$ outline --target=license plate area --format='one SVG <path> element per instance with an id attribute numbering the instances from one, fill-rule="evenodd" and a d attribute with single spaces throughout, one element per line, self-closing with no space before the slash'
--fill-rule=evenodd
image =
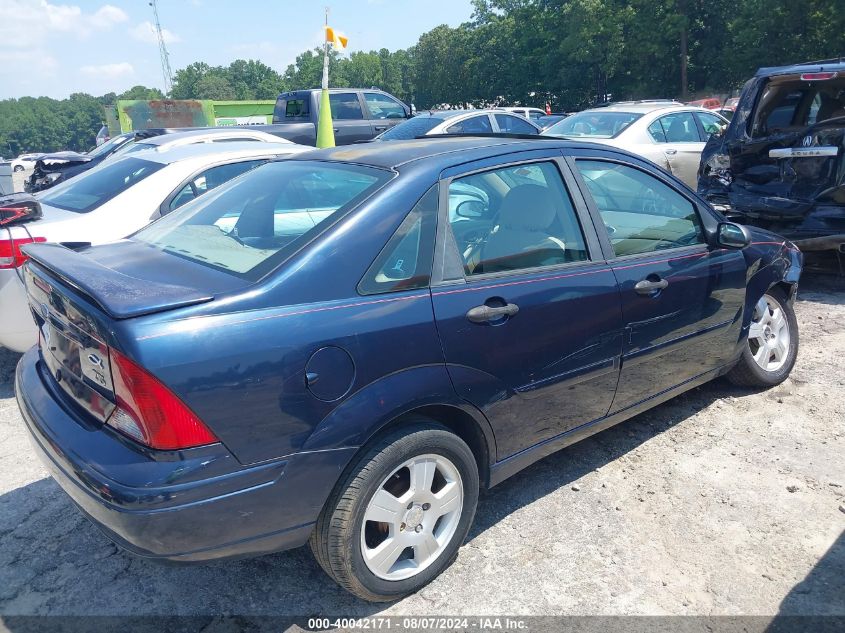
<path id="1" fill-rule="evenodd" d="M 42 358 L 49 372 L 62 390 L 66 394 L 78 405 L 102 423 L 106 420 L 114 408 L 111 376 L 109 366 L 108 351 L 105 345 L 86 335 L 79 336 L 68 327 L 48 317 L 41 326 L 41 344 Z"/>

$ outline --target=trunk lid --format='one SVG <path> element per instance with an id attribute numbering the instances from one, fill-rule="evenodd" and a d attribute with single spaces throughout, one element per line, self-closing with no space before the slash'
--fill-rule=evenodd
<path id="1" fill-rule="evenodd" d="M 53 244 L 35 244 L 24 248 L 30 260 L 24 268 L 25 283 L 29 301 L 40 331 L 39 342 L 45 366 L 60 388 L 73 403 L 88 413 L 103 424 L 115 408 L 114 385 L 109 357 L 114 320 L 131 318 L 209 301 L 214 297 L 212 293 L 164 282 L 160 279 L 134 276 L 105 265 L 93 257 Z M 131 253 L 125 253 L 130 261 L 134 259 Z M 154 264 L 149 265 L 155 271 L 158 267 Z"/>

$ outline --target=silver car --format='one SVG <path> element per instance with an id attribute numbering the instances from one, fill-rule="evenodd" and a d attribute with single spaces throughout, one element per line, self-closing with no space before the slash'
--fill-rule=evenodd
<path id="1" fill-rule="evenodd" d="M 724 117 L 712 111 L 671 101 L 641 101 L 617 103 L 608 106 L 586 110 L 568 117 L 545 129 L 543 135 L 589 140 L 621 148 L 645 157 L 674 175 L 693 189 L 697 187 L 697 172 L 702 151 L 706 142 L 712 134 L 719 132 L 729 122 Z"/>
<path id="2" fill-rule="evenodd" d="M 519 115 L 499 109 L 481 109 L 477 110 L 449 110 L 421 112 L 416 116 L 392 127 L 375 138 L 376 141 L 409 140 L 423 136 L 445 134 L 520 134 L 537 135 L 542 130 L 539 126 Z"/>

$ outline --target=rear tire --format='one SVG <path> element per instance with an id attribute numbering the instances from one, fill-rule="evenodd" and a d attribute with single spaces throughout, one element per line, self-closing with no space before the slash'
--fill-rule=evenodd
<path id="1" fill-rule="evenodd" d="M 782 383 L 789 375 L 796 361 L 799 342 L 798 324 L 793 308 L 782 291 L 773 287 L 767 291 L 755 306 L 747 340 L 739 361 L 726 376 L 729 381 L 735 385 L 749 387 L 770 387 Z"/>
<path id="2" fill-rule="evenodd" d="M 13 170 L 15 172 L 19 172 L 24 171 L 24 167 L 20 165 L 16 165 Z"/>
<path id="3" fill-rule="evenodd" d="M 479 492 L 478 468 L 473 453 L 461 439 L 444 427 L 427 420 L 421 420 L 409 427 L 403 427 L 387 435 L 367 450 L 338 484 L 321 512 L 310 540 L 310 546 L 317 561 L 327 574 L 341 586 L 362 599 L 376 602 L 396 600 L 420 589 L 442 572 L 454 559 L 472 524 Z"/>

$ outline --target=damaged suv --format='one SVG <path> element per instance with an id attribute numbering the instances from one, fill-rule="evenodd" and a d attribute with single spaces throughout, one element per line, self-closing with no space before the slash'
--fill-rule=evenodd
<path id="1" fill-rule="evenodd" d="M 735 115 L 724 133 L 711 137 L 704 150 L 699 168 L 698 192 L 727 215 L 730 220 L 761 227 L 786 236 L 804 251 L 813 267 L 833 268 L 845 275 L 845 58 L 783 67 L 761 68 L 744 86 Z"/>

